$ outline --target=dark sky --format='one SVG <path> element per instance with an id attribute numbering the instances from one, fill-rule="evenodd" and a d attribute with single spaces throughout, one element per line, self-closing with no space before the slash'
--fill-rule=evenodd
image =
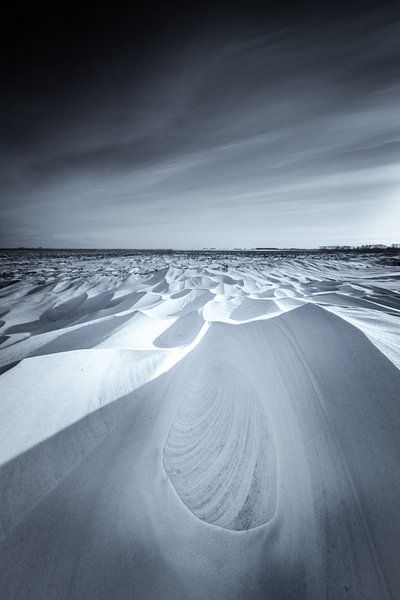
<path id="1" fill-rule="evenodd" d="M 315 246 L 325 243 L 400 242 L 400 2 L 237 3 L 157 4 L 130 4 L 129 10 L 114 2 L 102 9 L 95 3 L 34 2 L 28 11 L 18 2 L 9 3 L 10 16 L 2 15 L 1 56 L 1 193 L 0 246 L 183 248 L 277 246 Z"/>

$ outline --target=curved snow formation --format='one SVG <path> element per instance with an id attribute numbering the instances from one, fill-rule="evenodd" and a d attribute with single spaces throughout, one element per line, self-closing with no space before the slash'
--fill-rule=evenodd
<path id="1" fill-rule="evenodd" d="M 234 530 L 249 529 L 265 523 L 271 518 L 274 512 L 276 499 L 276 459 L 274 442 L 264 406 L 252 384 L 228 362 L 221 359 L 201 366 L 187 390 L 168 436 L 164 449 L 164 467 L 181 499 L 196 516 L 209 523 Z"/>

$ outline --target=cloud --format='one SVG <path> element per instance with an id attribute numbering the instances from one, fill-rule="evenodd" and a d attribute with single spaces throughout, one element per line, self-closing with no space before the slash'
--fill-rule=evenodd
<path id="1" fill-rule="evenodd" d="M 104 84 L 117 58 L 112 59 L 107 72 L 79 90 L 73 103 L 69 93 L 57 108 L 49 107 L 49 93 L 38 102 L 37 123 L 30 126 L 26 136 L 19 130 L 14 140 L 10 127 L 3 154 L 3 213 L 9 224 L 2 231 L 3 245 L 46 245 L 171 247 L 284 245 L 305 245 L 364 238 L 380 211 L 393 211 L 393 199 L 399 191 L 400 125 L 397 99 L 400 89 L 397 64 L 400 59 L 400 25 L 386 10 L 324 23 L 280 21 L 258 29 L 219 35 L 206 31 L 185 42 L 184 50 L 171 47 L 137 77 L 130 75 L 129 52 L 119 68 L 114 90 Z M 21 123 L 28 122 L 34 112 L 23 105 Z M 388 218 L 381 220 L 389 236 L 394 235 Z"/>

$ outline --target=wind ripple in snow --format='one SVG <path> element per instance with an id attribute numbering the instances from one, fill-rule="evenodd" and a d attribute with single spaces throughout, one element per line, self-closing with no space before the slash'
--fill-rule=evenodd
<path id="1" fill-rule="evenodd" d="M 276 457 L 274 444 L 264 408 L 256 391 L 249 382 L 227 361 L 220 360 L 214 364 L 209 363 L 200 368 L 185 395 L 169 434 L 164 450 L 164 467 L 175 489 L 182 500 L 195 515 L 206 522 L 233 530 L 247 530 L 263 524 L 270 520 L 274 513 L 276 500 Z"/>

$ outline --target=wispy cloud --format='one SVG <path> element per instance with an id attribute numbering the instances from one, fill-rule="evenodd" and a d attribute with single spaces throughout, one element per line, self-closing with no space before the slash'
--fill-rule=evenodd
<path id="1" fill-rule="evenodd" d="M 282 245 L 308 245 L 352 239 L 357 242 L 370 234 L 390 242 L 394 233 L 389 219 L 381 219 L 383 230 L 377 233 L 372 226 L 380 213 L 393 211 L 394 199 L 400 190 L 400 113 L 398 106 L 400 83 L 397 66 L 400 59 L 400 23 L 388 21 L 387 12 L 377 13 L 321 25 L 287 23 L 261 31 L 244 31 L 242 35 L 200 36 L 186 46 L 185 52 L 170 51 L 146 77 L 129 83 L 129 69 L 126 65 L 118 77 L 126 78 L 118 93 L 104 91 L 103 80 L 93 82 L 99 96 L 93 103 L 93 89 L 72 105 L 69 101 L 45 114 L 38 113 L 38 127 L 30 126 L 30 136 L 19 135 L 7 142 L 3 156 L 3 244 L 175 247 Z M 30 118 L 26 110 L 21 119 Z"/>

